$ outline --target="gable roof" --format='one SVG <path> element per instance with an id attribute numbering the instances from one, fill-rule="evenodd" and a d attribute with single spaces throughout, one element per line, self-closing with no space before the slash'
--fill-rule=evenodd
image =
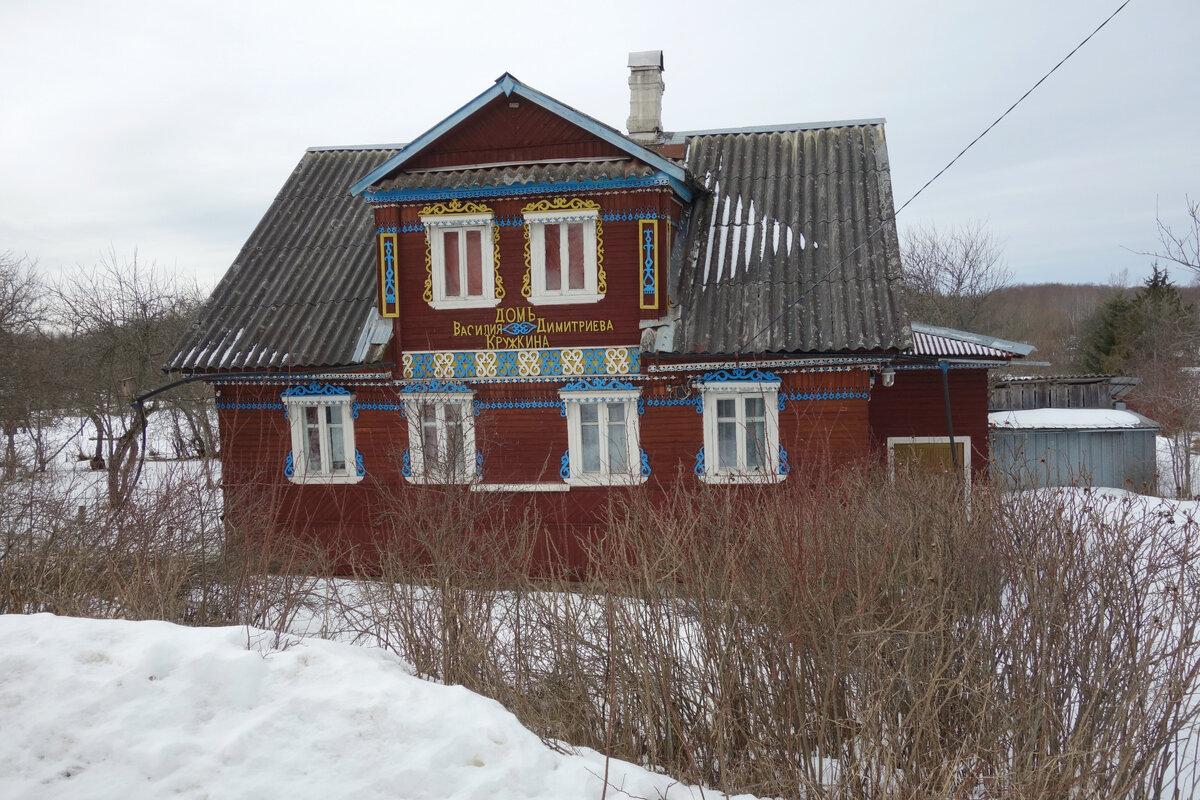
<path id="1" fill-rule="evenodd" d="M 901 272 L 884 129 L 880 119 L 766 130 L 750 129 L 685 134 L 688 171 L 709 191 L 694 204 L 680 247 L 673 255 L 671 290 L 680 310 L 672 348 L 679 353 L 743 354 L 758 352 L 821 352 L 898 351 L 909 347 L 910 338 L 898 288 Z"/>
<path id="2" fill-rule="evenodd" d="M 363 362 L 367 345 L 378 340 L 374 269 L 374 216 L 369 206 L 346 191 L 353 181 L 400 151 L 398 145 L 373 148 L 311 149 L 306 152 L 239 253 L 235 260 L 180 340 L 164 369 L 190 372 L 339 366 Z"/>
<path id="3" fill-rule="evenodd" d="M 489 88 L 413 141 L 406 147 L 373 169 L 349 188 L 353 195 L 360 194 L 401 168 L 424 151 L 433 143 L 500 96 L 524 98 L 561 117 L 620 150 L 658 170 L 665 176 L 678 194 L 686 201 L 692 199 L 692 190 L 687 184 L 686 173 L 680 165 L 638 144 L 618 131 L 581 112 L 527 86 L 506 72 Z"/>

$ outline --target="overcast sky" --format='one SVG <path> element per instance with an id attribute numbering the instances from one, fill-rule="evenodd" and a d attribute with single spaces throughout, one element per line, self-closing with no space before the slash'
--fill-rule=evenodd
<path id="1" fill-rule="evenodd" d="M 628 113 L 627 52 L 661 48 L 665 53 L 664 127 L 673 130 L 884 117 L 898 207 L 1121 4 L 1119 0 L 859 0 L 784 2 L 592 3 L 458 2 L 92 2 L 0 0 L 0 250 L 31 257 L 46 272 L 96 263 L 110 253 L 190 274 L 211 287 L 226 268 L 308 146 L 404 142 L 416 138 L 505 73 L 622 130 Z M 1200 198 L 1200 1 L 1133 0 L 1115 19 L 899 217 L 900 228 L 934 223 L 940 230 L 979 221 L 996 237 L 1018 282 L 1101 282 L 1127 269 L 1132 282 L 1144 278 L 1156 240 L 1155 218 L 1181 226 L 1187 193 Z"/>

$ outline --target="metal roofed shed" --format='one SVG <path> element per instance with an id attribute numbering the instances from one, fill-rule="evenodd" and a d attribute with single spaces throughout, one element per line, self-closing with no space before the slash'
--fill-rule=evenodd
<path id="1" fill-rule="evenodd" d="M 1025 489 L 1049 486 L 1085 486 L 1118 488 L 1145 492 L 1154 489 L 1156 482 L 1156 437 L 1160 426 L 1156 422 L 1132 411 L 1112 409 L 1042 409 L 992 412 L 989 416 L 993 481 L 1008 488 Z"/>

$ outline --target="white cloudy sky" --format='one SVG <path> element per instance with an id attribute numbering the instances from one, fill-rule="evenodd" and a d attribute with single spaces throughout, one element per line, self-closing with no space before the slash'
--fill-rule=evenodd
<path id="1" fill-rule="evenodd" d="M 0 249 L 35 258 L 45 272 L 94 263 L 110 252 L 177 269 L 211 286 L 228 264 L 308 145 L 408 142 L 484 89 L 503 71 L 618 128 L 628 115 L 626 55 L 630 50 L 665 50 L 664 125 L 673 130 L 885 116 L 897 204 L 905 200 L 1118 6 L 1122 0 L 865 0 L 770 2 L 475 3 L 206 1 L 202 3 L 0 0 Z M 900 227 L 932 223 L 941 228 L 981 220 L 998 239 L 1019 282 L 1105 282 L 1124 269 L 1140 281 L 1156 243 L 1155 214 L 1180 225 L 1187 193 L 1200 197 L 1200 58 L 1196 54 L 1200 1 L 1133 0 L 1112 22 L 900 217 Z"/>

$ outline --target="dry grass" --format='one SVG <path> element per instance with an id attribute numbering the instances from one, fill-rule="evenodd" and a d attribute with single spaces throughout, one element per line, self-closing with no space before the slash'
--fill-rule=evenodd
<path id="1" fill-rule="evenodd" d="M 380 573 L 320 584 L 335 591 L 339 634 L 390 647 L 426 675 L 495 697 L 548 740 L 584 745 L 726 791 L 808 798 L 1165 797 L 1189 792 L 1194 774 L 1193 709 L 1200 659 L 1200 566 L 1191 533 L 1126 508 L 1088 516 L 1045 494 L 996 496 L 924 477 L 883 475 L 868 467 L 825 476 L 794 474 L 781 487 L 683 487 L 652 504 L 637 490 L 615 498 L 587 582 L 528 575 L 540 539 L 538 519 L 500 516 L 495 497 L 454 488 L 406 491 L 379 526 Z M 253 624 L 285 637 L 333 560 L 271 534 L 272 504 L 260 497 L 228 527 L 202 488 L 180 479 L 120 510 L 83 509 L 35 484 L 0 492 L 0 611 L 166 619 L 186 624 Z"/>

